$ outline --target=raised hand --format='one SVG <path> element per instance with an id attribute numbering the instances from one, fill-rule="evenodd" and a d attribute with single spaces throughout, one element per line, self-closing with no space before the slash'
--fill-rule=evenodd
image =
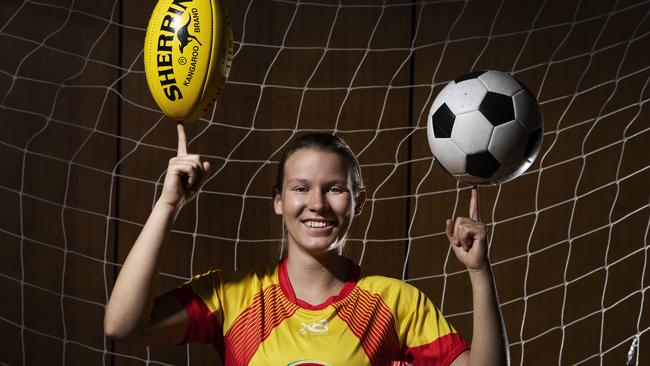
<path id="1" fill-rule="evenodd" d="M 485 224 L 480 222 L 479 213 L 478 189 L 474 187 L 471 194 L 469 217 L 458 217 L 454 220 L 448 219 L 446 223 L 446 233 L 453 251 L 460 262 L 469 270 L 484 270 L 489 268 L 489 261 L 487 255 L 487 229 Z"/>
<path id="2" fill-rule="evenodd" d="M 211 167 L 208 161 L 202 161 L 199 155 L 187 153 L 187 140 L 183 124 L 180 121 L 177 125 L 178 139 L 177 156 L 170 159 L 166 175 L 164 181 L 162 193 L 160 199 L 163 202 L 176 207 L 180 207 L 193 199 L 198 191 L 203 181 L 207 177 Z"/>

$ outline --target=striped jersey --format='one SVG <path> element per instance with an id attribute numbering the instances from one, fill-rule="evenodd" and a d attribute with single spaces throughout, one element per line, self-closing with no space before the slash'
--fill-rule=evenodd
<path id="1" fill-rule="evenodd" d="M 249 273 L 218 271 L 214 270 L 197 276 L 172 291 L 185 307 L 188 317 L 188 326 L 185 342 L 211 343 L 219 352 L 225 365 L 404 365 L 448 365 L 469 346 L 443 317 L 441 313 L 421 291 L 403 281 L 380 276 L 360 277 L 359 267 L 351 262 L 352 274 L 339 293 L 322 304 L 314 306 L 296 298 L 287 273 L 285 259 L 278 264 L 262 271 Z"/>

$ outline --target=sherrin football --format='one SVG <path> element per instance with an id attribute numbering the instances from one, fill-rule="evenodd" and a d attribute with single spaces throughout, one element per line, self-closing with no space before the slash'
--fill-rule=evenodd
<path id="1" fill-rule="evenodd" d="M 222 0 L 159 0 L 150 18 L 145 37 L 144 54 L 145 73 L 148 85 L 154 99 L 162 111 L 169 117 L 178 121 L 192 121 L 198 119 L 203 112 L 211 107 L 216 100 L 228 77 L 233 51 L 233 35 Z"/>
<path id="2" fill-rule="evenodd" d="M 532 163 L 540 151 L 543 134 L 543 120 L 540 108 L 535 97 L 524 85 L 511 75 L 498 71 L 488 70 L 473 72 L 463 75 L 448 83 L 440 92 L 431 106 L 427 124 L 427 134 L 432 153 L 446 171 L 460 181 L 472 184 L 499 184 L 515 178 L 524 172 Z"/>

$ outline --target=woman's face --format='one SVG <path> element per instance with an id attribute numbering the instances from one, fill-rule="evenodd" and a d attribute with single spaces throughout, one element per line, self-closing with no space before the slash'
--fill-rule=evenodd
<path id="1" fill-rule="evenodd" d="M 365 197 L 365 192 L 361 193 L 355 202 L 348 168 L 345 159 L 336 153 L 309 148 L 305 148 L 296 151 L 286 160 L 283 181 L 282 192 L 274 196 L 274 207 L 276 214 L 282 215 L 288 232 L 289 249 L 295 247 L 316 256 L 332 251 L 337 251 L 348 229 L 357 208 L 358 213 Z"/>

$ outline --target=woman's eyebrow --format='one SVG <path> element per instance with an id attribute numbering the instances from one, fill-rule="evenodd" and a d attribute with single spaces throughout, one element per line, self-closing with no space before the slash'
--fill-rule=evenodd
<path id="1" fill-rule="evenodd" d="M 287 184 L 292 183 L 297 183 L 304 184 L 309 183 L 309 181 L 308 179 L 300 178 L 292 178 L 287 180 Z"/>

